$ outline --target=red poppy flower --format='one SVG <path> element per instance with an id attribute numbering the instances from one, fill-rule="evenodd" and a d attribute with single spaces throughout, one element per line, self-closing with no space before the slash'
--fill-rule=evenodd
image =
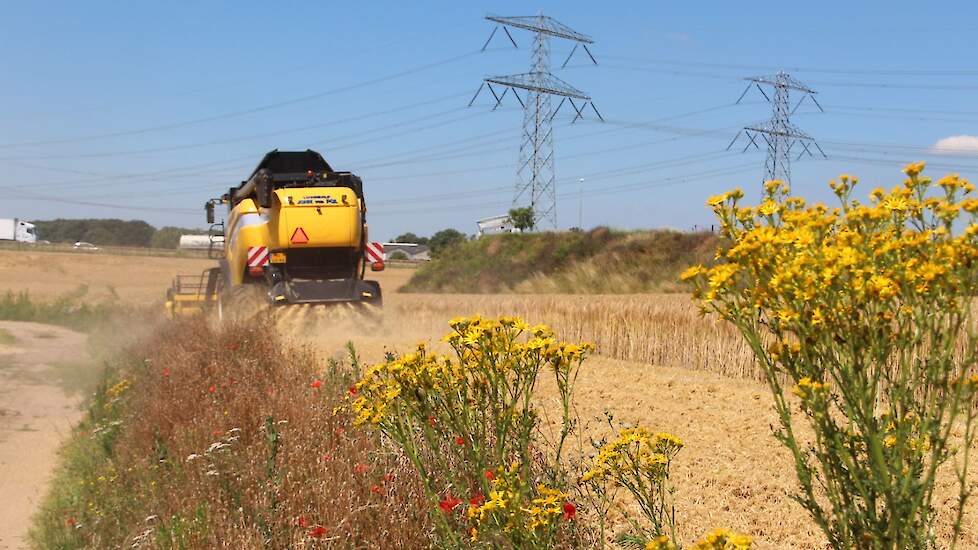
<path id="1" fill-rule="evenodd" d="M 213 384 L 208 387 L 208 392 L 211 393 L 215 393 L 217 388 L 216 389 L 216 385 Z"/>
<path id="2" fill-rule="evenodd" d="M 375 484 L 371 487 L 370 491 L 376 494 L 381 494 L 382 492 L 381 488 L 379 485 Z"/>
<path id="3" fill-rule="evenodd" d="M 428 418 L 428 422 L 430 426 L 435 426 L 437 422 L 434 416 L 429 416 Z"/>
<path id="4" fill-rule="evenodd" d="M 322 526 L 317 526 L 309 531 L 309 536 L 313 538 L 320 538 L 324 536 L 327 532 L 326 528 Z"/>
<path id="5" fill-rule="evenodd" d="M 162 372 L 163 377 L 169 377 L 171 372 L 169 368 L 164 368 Z"/>
<path id="6" fill-rule="evenodd" d="M 478 493 L 470 499 L 470 505 L 474 507 L 477 506 L 481 506 L 485 502 L 485 498 L 482 494 Z"/>
<path id="7" fill-rule="evenodd" d="M 324 462 L 329 462 L 333 460 L 331 453 L 327 453 L 322 456 Z"/>
<path id="8" fill-rule="evenodd" d="M 359 392 L 358 391 L 355 385 L 353 385 L 348 388 L 348 393 L 352 396 L 357 394 Z"/>
<path id="9" fill-rule="evenodd" d="M 456 445 L 460 446 L 464 446 L 465 445 L 465 441 L 463 437 L 459 436 L 455 438 L 455 441 Z"/>
<path id="10" fill-rule="evenodd" d="M 335 435 L 340 436 L 344 434 L 346 430 L 342 427 L 338 427 L 334 429 L 334 433 Z"/>
<path id="11" fill-rule="evenodd" d="M 576 506 L 572 503 L 568 502 L 563 505 L 563 516 L 565 520 L 573 520 L 576 516 L 577 511 L 576 510 Z"/>
<path id="12" fill-rule="evenodd" d="M 461 504 L 462 500 L 452 497 L 451 493 L 446 493 L 443 499 L 439 503 L 439 507 L 443 513 L 449 513 Z"/>
<path id="13" fill-rule="evenodd" d="M 396 476 L 392 473 L 386 473 L 383 477 L 384 482 L 389 482 L 394 480 Z"/>
<path id="14" fill-rule="evenodd" d="M 303 516 L 299 516 L 296 521 L 297 526 L 301 528 L 305 528 L 308 527 L 308 523 L 307 519 Z"/>
<path id="15" fill-rule="evenodd" d="M 491 481 L 495 479 L 495 477 L 494 473 L 490 470 L 486 470 L 484 475 L 487 480 Z"/>
<path id="16" fill-rule="evenodd" d="M 354 471 L 358 474 L 362 474 L 368 471 L 369 470 L 369 466 L 365 464 L 361 463 L 357 463 L 354 468 Z"/>
<path id="17" fill-rule="evenodd" d="M 66 526 L 73 527 L 76 525 L 76 520 L 72 517 L 68 517 L 65 521 Z"/>
<path id="18" fill-rule="evenodd" d="M 322 381 L 318 379 L 313 381 L 310 385 L 311 388 L 316 389 L 320 388 L 322 385 Z"/>
<path id="19" fill-rule="evenodd" d="M 227 345 L 227 349 L 231 351 L 235 351 L 239 349 L 240 345 L 236 342 L 232 342 Z"/>

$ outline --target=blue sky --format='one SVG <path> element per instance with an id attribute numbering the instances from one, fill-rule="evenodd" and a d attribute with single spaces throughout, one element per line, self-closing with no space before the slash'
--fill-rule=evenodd
<path id="1" fill-rule="evenodd" d="M 755 90 L 734 106 L 745 85 L 741 77 L 774 73 L 781 67 L 816 90 L 826 113 L 802 106 L 791 121 L 817 139 L 830 158 L 800 160 L 791 166 L 796 193 L 828 201 L 827 180 L 842 172 L 860 174 L 866 187 L 898 184 L 903 162 L 925 158 L 934 174 L 955 171 L 978 181 L 978 139 L 960 138 L 954 151 L 932 149 L 939 140 L 954 136 L 978 136 L 978 50 L 973 35 L 978 9 L 973 2 L 748 2 L 541 2 L 531 5 L 521 2 L 291 2 L 286 9 L 259 2 L 222 2 L 5 2 L 0 28 L 0 218 L 115 217 L 146 220 L 155 225 L 203 226 L 203 202 L 242 180 L 267 150 L 312 148 L 321 151 L 336 169 L 355 171 L 364 178 L 373 237 L 387 239 L 407 230 L 426 235 L 447 226 L 474 233 L 476 219 L 505 212 L 512 197 L 522 115 L 514 101 L 493 113 L 485 95 L 472 108 L 465 107 L 484 76 L 528 71 L 530 34 L 513 32 L 522 49 L 514 50 L 498 34 L 488 52 L 477 52 L 492 29 L 484 14 L 532 15 L 541 11 L 594 38 L 597 68 L 578 55 L 567 69 L 557 70 L 571 46 L 552 41 L 555 75 L 590 93 L 607 123 L 555 121 L 559 227 L 577 226 L 579 178 L 584 177 L 583 224 L 632 228 L 703 226 L 712 222 L 704 198 L 739 185 L 756 195 L 763 172 L 765 151 L 723 151 L 741 126 L 767 120 L 770 108 Z"/>

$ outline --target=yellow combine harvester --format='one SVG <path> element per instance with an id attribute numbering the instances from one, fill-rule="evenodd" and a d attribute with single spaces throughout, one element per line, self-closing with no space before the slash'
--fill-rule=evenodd
<path id="1" fill-rule="evenodd" d="M 215 279 L 214 300 L 205 288 L 202 310 L 214 301 L 221 317 L 245 295 L 256 296 L 273 304 L 315 304 L 348 302 L 381 305 L 382 297 L 379 282 L 365 280 L 367 237 L 366 210 L 361 179 L 352 173 L 334 171 L 321 155 L 315 151 L 281 152 L 276 150 L 266 154 L 248 179 L 218 199 L 209 200 L 205 206 L 208 223 L 212 224 L 212 247 L 221 246 L 219 268 L 207 277 Z M 215 208 L 219 203 L 228 207 L 226 222 L 215 223 Z M 383 261 L 371 263 L 371 270 L 378 271 L 384 268 Z M 191 302 L 190 293 L 184 294 L 171 290 L 175 299 L 184 296 Z"/>

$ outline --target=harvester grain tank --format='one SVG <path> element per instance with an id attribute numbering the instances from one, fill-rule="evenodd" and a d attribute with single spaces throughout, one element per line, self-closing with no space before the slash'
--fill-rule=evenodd
<path id="1" fill-rule="evenodd" d="M 213 276 L 217 278 L 215 296 L 220 312 L 241 293 L 259 291 L 263 298 L 274 304 L 316 304 L 349 302 L 380 305 L 382 300 L 379 282 L 364 279 L 368 263 L 373 271 L 384 269 L 384 262 L 368 262 L 366 254 L 368 231 L 362 181 L 352 173 L 335 171 L 319 153 L 310 150 L 294 152 L 275 151 L 266 154 L 247 180 L 205 205 L 208 223 L 212 225 L 213 245 L 219 252 L 219 271 Z M 217 205 L 227 207 L 226 220 L 215 224 Z"/>

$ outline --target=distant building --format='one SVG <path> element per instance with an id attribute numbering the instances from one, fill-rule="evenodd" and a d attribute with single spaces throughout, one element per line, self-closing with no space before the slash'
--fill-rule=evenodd
<path id="1" fill-rule="evenodd" d="M 478 233 L 479 237 L 486 235 L 506 233 L 519 233 L 521 230 L 514 228 L 509 215 L 500 215 L 482 219 L 477 221 Z"/>
<path id="2" fill-rule="evenodd" d="M 414 261 L 428 261 L 431 259 L 429 249 L 426 245 L 410 243 L 383 243 L 385 260 L 399 259 L 404 259 Z M 403 258 L 401 256 L 403 253 Z"/>

